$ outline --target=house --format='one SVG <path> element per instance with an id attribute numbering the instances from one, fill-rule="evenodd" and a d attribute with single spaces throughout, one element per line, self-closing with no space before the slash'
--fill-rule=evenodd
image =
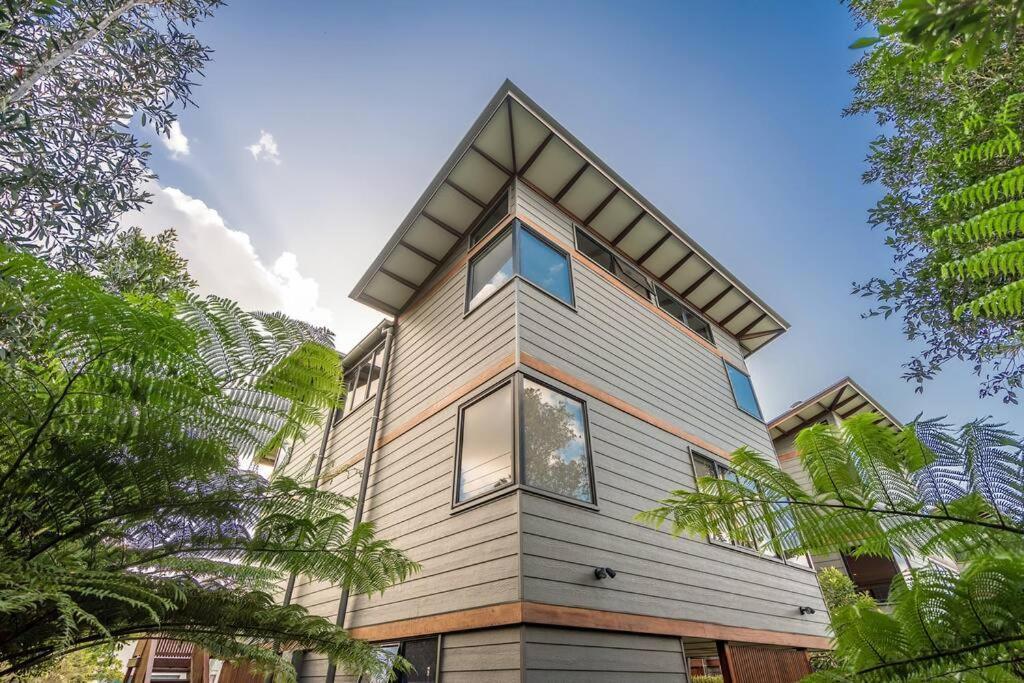
<path id="1" fill-rule="evenodd" d="M 788 410 L 767 424 L 781 468 L 805 488 L 810 489 L 810 477 L 800 462 L 795 445 L 795 437 L 802 429 L 820 423 L 838 426 L 844 420 L 861 413 L 874 413 L 879 416 L 877 422 L 898 430 L 904 426 L 851 378 L 845 377 L 837 382 L 807 399 L 793 404 Z M 894 559 L 869 555 L 855 556 L 849 553 L 832 553 L 822 556 L 812 556 L 815 568 L 834 567 L 849 577 L 859 592 L 866 592 L 882 604 L 887 601 L 892 580 L 899 573 L 930 562 L 955 572 L 957 564 L 948 558 L 937 557 L 923 558 L 898 556 Z"/>
<path id="2" fill-rule="evenodd" d="M 722 539 L 678 538 L 634 521 L 672 488 L 691 487 L 701 474 L 728 476 L 729 453 L 741 445 L 775 453 L 745 365 L 747 357 L 787 330 L 787 322 L 521 91 L 508 81 L 500 88 L 354 289 L 351 297 L 391 316 L 345 356 L 348 396 L 326 430 L 294 448 L 283 471 L 314 476 L 319 486 L 360 498 L 364 518 L 422 565 L 421 573 L 377 596 L 349 595 L 337 587 L 297 577 L 284 597 L 328 618 L 340 618 L 353 635 L 401 654 L 418 668 L 408 681 L 685 681 L 690 672 L 721 673 L 736 683 L 798 680 L 807 670 L 806 650 L 828 647 L 826 610 L 808 557 L 778 557 Z M 300 662 L 302 681 L 356 681 L 311 653 Z"/>

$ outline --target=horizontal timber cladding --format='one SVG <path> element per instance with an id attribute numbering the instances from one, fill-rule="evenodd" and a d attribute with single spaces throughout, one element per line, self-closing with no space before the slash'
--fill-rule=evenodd
<path id="1" fill-rule="evenodd" d="M 712 351 L 683 333 L 678 326 L 664 319 L 657 309 L 612 283 L 606 273 L 577 253 L 573 265 L 577 310 L 555 305 L 531 286 L 520 286 L 518 303 L 520 351 L 557 366 L 575 376 L 728 452 L 745 444 L 765 454 L 775 454 L 764 423 L 738 410 L 721 358 L 745 369 L 734 340 L 724 331 L 716 330 L 716 350 Z M 543 227 L 571 244 L 571 222 L 543 200 L 523 190 L 518 208 L 526 221 L 543 219 Z"/>
<path id="2" fill-rule="evenodd" d="M 639 683 L 677 682 L 684 680 L 685 664 L 680 638 L 676 637 L 527 625 L 524 630 L 523 661 L 525 680 L 534 683 L 617 683 L 624 680 Z"/>
<path id="3" fill-rule="evenodd" d="M 635 514 L 653 507 L 671 488 L 693 488 L 694 478 L 687 442 L 670 432 L 602 400 L 587 401 L 599 511 L 588 510 L 525 493 L 520 501 L 521 525 L 523 599 L 532 602 L 818 636 L 825 634 L 827 616 L 814 573 L 743 550 L 690 537 L 675 537 L 666 530 L 656 529 L 634 522 Z M 616 578 L 599 580 L 594 577 L 595 566 L 615 568 Z M 800 615 L 802 605 L 816 609 L 816 614 Z M 563 382 L 549 375 L 560 389 Z M 573 393 L 572 385 L 565 385 L 566 392 Z"/>
<path id="4" fill-rule="evenodd" d="M 478 683 L 483 680 L 492 683 L 521 683 L 522 628 L 518 626 L 506 627 L 445 634 L 442 643 L 442 656 L 440 664 L 441 680 L 445 683 Z"/>

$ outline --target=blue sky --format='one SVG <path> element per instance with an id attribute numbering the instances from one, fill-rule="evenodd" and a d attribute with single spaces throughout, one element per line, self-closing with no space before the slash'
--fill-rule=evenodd
<path id="1" fill-rule="evenodd" d="M 966 367 L 951 367 L 920 396 L 899 377 L 911 350 L 896 321 L 860 320 L 866 303 L 849 295 L 851 281 L 886 272 L 890 262 L 880 233 L 867 228 L 864 217 L 881 190 L 860 184 L 867 144 L 877 132 L 871 119 L 841 119 L 853 82 L 847 73 L 855 27 L 844 8 L 833 2 L 629 3 L 301 3 L 237 0 L 200 28 L 203 39 L 217 51 L 194 97 L 199 107 L 184 110 L 177 154 L 155 140 L 153 166 L 160 177 L 156 204 L 136 221 L 150 229 L 177 226 L 197 277 L 206 288 L 240 299 L 247 306 L 278 307 L 331 325 L 344 351 L 381 316 L 347 299 L 348 292 L 504 78 L 508 76 L 792 323 L 792 329 L 748 361 L 762 406 L 771 417 L 848 373 L 898 417 L 947 415 L 956 422 L 990 414 L 1024 432 L 1019 408 L 977 398 L 977 383 Z M 276 146 L 250 150 L 266 132 Z"/>

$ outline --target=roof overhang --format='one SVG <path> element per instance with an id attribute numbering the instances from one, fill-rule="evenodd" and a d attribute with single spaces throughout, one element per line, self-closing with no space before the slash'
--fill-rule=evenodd
<path id="1" fill-rule="evenodd" d="M 902 429 L 902 424 L 855 382 L 850 377 L 845 377 L 812 397 L 793 406 L 784 413 L 770 421 L 767 426 L 772 439 L 777 440 L 793 434 L 807 426 L 816 423 L 833 411 L 841 419 L 846 419 L 860 413 L 873 412 L 879 414 L 879 423 L 884 423 L 894 429 Z"/>
<path id="2" fill-rule="evenodd" d="M 750 354 L 789 329 L 788 323 L 511 82 L 505 81 L 351 293 L 352 298 L 391 315 L 398 315 L 457 247 L 466 234 L 513 178 L 519 177 L 579 223 L 589 227 L 656 280 L 740 341 L 745 353 Z"/>

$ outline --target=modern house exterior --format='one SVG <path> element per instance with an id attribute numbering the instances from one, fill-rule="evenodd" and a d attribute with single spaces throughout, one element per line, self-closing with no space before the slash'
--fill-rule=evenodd
<path id="1" fill-rule="evenodd" d="M 877 422 L 898 431 L 904 426 L 887 410 L 857 383 L 849 377 L 844 377 L 808 399 L 795 403 L 786 411 L 767 424 L 781 468 L 805 488 L 810 489 L 810 477 L 800 462 L 795 445 L 796 435 L 804 428 L 821 423 L 839 426 L 842 421 L 861 413 L 874 413 L 879 416 Z M 950 559 L 939 557 L 898 557 L 894 559 L 874 556 L 857 556 L 847 553 L 831 553 L 827 555 L 811 557 L 817 570 L 827 567 L 836 568 L 851 579 L 859 592 L 866 592 L 882 604 L 887 601 L 892 580 L 899 573 L 930 562 L 956 572 L 956 563 Z"/>
<path id="2" fill-rule="evenodd" d="M 808 557 L 783 558 L 722 540 L 680 537 L 634 520 L 673 488 L 694 487 L 697 475 L 729 476 L 729 453 L 741 445 L 776 453 L 746 370 L 746 358 L 787 329 L 786 321 L 509 81 L 494 96 L 352 292 L 352 297 L 390 316 L 344 357 L 348 397 L 327 428 L 292 450 L 283 471 L 313 474 L 321 487 L 361 498 L 363 518 L 422 565 L 421 573 L 377 596 L 346 595 L 337 587 L 297 577 L 286 598 L 330 618 L 339 617 L 352 634 L 400 653 L 418 669 L 407 681 L 686 681 L 691 673 L 719 673 L 736 683 L 798 680 L 807 670 L 806 650 L 828 647 L 826 610 Z M 300 663 L 302 681 L 358 680 L 310 654 Z"/>

